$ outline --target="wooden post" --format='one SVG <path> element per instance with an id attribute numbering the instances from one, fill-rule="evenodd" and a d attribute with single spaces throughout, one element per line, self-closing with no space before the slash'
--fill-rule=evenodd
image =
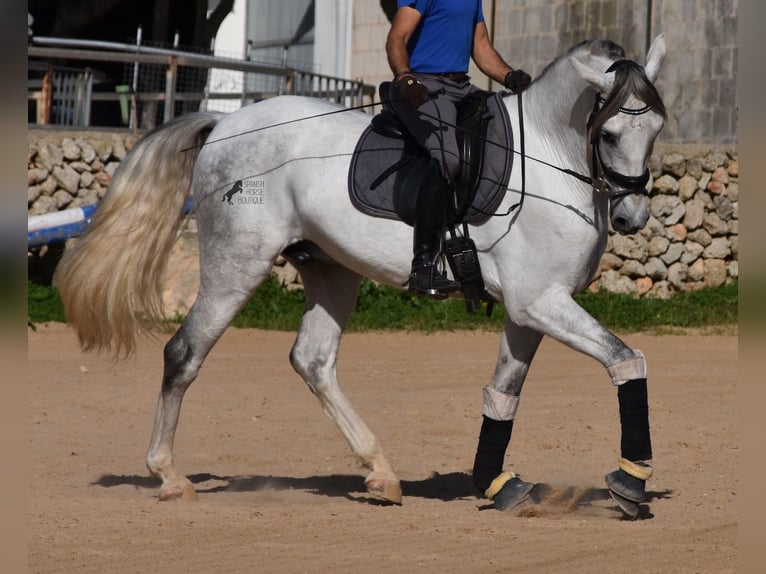
<path id="1" fill-rule="evenodd" d="M 53 69 L 51 64 L 48 64 L 46 72 L 43 78 L 41 96 L 37 110 L 37 123 L 45 125 L 50 123 L 51 108 L 53 87 L 52 82 Z"/>
<path id="2" fill-rule="evenodd" d="M 177 56 L 171 56 L 169 64 L 166 71 L 166 81 L 165 92 L 164 109 L 163 122 L 167 122 L 173 119 L 175 114 L 175 99 L 176 91 L 177 69 Z"/>

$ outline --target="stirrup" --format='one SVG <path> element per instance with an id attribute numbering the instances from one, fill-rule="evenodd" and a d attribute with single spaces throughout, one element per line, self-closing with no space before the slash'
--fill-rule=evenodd
<path id="1" fill-rule="evenodd" d="M 443 299 L 447 298 L 449 294 L 459 290 L 460 284 L 447 278 L 446 276 L 439 272 L 435 266 L 430 262 L 425 262 L 412 269 L 408 283 L 408 292 L 411 294 L 426 295 L 436 299 Z"/>

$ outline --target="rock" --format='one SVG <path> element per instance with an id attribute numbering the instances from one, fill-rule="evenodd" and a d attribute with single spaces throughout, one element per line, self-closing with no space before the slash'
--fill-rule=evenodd
<path id="1" fill-rule="evenodd" d="M 686 173 L 690 176 L 694 178 L 698 179 L 702 176 L 703 172 L 701 158 L 694 156 L 696 157 L 689 158 L 686 163 Z"/>
<path id="2" fill-rule="evenodd" d="M 695 242 L 691 241 L 687 241 L 684 247 L 684 251 L 681 257 L 680 261 L 688 265 L 698 260 L 703 253 L 705 248 L 701 245 Z"/>
<path id="3" fill-rule="evenodd" d="M 734 207 L 731 201 L 727 197 L 721 196 L 716 196 L 713 200 L 715 206 L 715 210 L 719 217 L 724 220 L 728 220 L 733 217 L 734 211 Z"/>
<path id="4" fill-rule="evenodd" d="M 74 142 L 80 147 L 81 153 L 81 160 L 89 164 L 90 164 L 96 159 L 97 155 L 94 147 L 90 143 L 82 139 L 78 139 Z"/>
<path id="5" fill-rule="evenodd" d="M 73 169 L 79 173 L 87 172 L 91 172 L 91 166 L 87 163 L 83 161 L 70 162 L 69 166 Z"/>
<path id="6" fill-rule="evenodd" d="M 682 154 L 676 153 L 671 153 L 663 156 L 663 172 L 672 174 L 677 178 L 682 177 L 686 172 L 686 159 Z"/>
<path id="7" fill-rule="evenodd" d="M 727 267 L 727 272 L 728 276 L 734 279 L 738 278 L 738 261 L 730 261 Z"/>
<path id="8" fill-rule="evenodd" d="M 92 173 L 88 172 L 84 172 L 80 174 L 80 187 L 84 187 L 87 188 L 91 186 L 95 179 L 95 177 Z"/>
<path id="9" fill-rule="evenodd" d="M 620 274 L 631 278 L 644 277 L 647 275 L 644 265 L 634 260 L 627 260 L 619 270 Z"/>
<path id="10" fill-rule="evenodd" d="M 707 213 L 703 219 L 703 226 L 713 237 L 727 234 L 728 228 L 726 222 L 721 219 L 718 214 L 713 212 L 714 213 Z"/>
<path id="11" fill-rule="evenodd" d="M 58 190 L 52 196 L 56 203 L 56 210 L 60 210 L 63 209 L 70 204 L 73 198 L 71 194 L 66 191 L 62 190 Z"/>
<path id="12" fill-rule="evenodd" d="M 673 194 L 677 194 L 679 187 L 678 181 L 673 177 L 666 174 L 655 180 L 653 184 L 652 190 L 664 195 Z"/>
<path id="13" fill-rule="evenodd" d="M 708 154 L 702 159 L 702 169 L 707 172 L 713 172 L 717 168 L 725 165 L 727 160 L 726 156 L 723 152 L 717 151 L 713 151 Z"/>
<path id="14" fill-rule="evenodd" d="M 659 178 L 662 174 L 663 162 L 662 155 L 656 152 L 651 154 L 647 166 L 653 179 Z"/>
<path id="15" fill-rule="evenodd" d="M 651 198 L 649 207 L 652 214 L 661 222 L 666 226 L 675 224 L 681 220 L 685 213 L 685 207 L 683 202 L 676 195 L 658 195 Z"/>
<path id="16" fill-rule="evenodd" d="M 738 160 L 730 160 L 727 167 L 727 171 L 730 177 L 738 177 L 739 173 L 739 165 Z"/>
<path id="17" fill-rule="evenodd" d="M 718 259 L 709 259 L 704 261 L 704 284 L 708 287 L 716 287 L 724 284 L 727 277 L 727 271 L 725 261 Z"/>
<path id="18" fill-rule="evenodd" d="M 703 281 L 705 275 L 704 264 L 704 259 L 697 259 L 693 264 L 689 266 L 688 271 L 688 278 L 691 280 L 696 282 Z"/>
<path id="19" fill-rule="evenodd" d="M 678 182 L 678 192 L 679 198 L 683 201 L 687 201 L 691 199 L 698 188 L 697 179 L 689 175 L 684 175 Z"/>
<path id="20" fill-rule="evenodd" d="M 104 170 L 110 177 L 112 179 L 117 169 L 119 168 L 120 164 L 119 162 L 110 162 L 105 166 Z"/>
<path id="21" fill-rule="evenodd" d="M 111 176 L 105 171 L 100 171 L 95 174 L 95 180 L 98 184 L 102 186 L 107 187 L 111 181 Z"/>
<path id="22" fill-rule="evenodd" d="M 716 181 L 721 183 L 725 185 L 729 183 L 729 174 L 726 168 L 722 167 L 717 167 L 714 171 L 712 175 L 712 181 Z"/>
<path id="23" fill-rule="evenodd" d="M 644 266 L 645 270 L 648 277 L 655 281 L 667 279 L 668 275 L 667 266 L 657 257 L 649 258 Z"/>
<path id="24" fill-rule="evenodd" d="M 63 168 L 57 167 L 53 168 L 52 173 L 58 182 L 61 188 L 73 194 L 77 192 L 80 177 L 78 173 L 69 166 Z"/>
<path id="25" fill-rule="evenodd" d="M 705 229 L 701 228 L 690 232 L 687 236 L 687 240 L 697 243 L 706 248 L 712 242 L 712 238 L 708 232 Z"/>
<path id="26" fill-rule="evenodd" d="M 668 281 L 662 280 L 664 281 L 655 282 L 650 290 L 646 295 L 647 297 L 652 298 L 661 299 L 665 300 L 671 298 L 673 292 L 670 285 Z"/>
<path id="27" fill-rule="evenodd" d="M 53 212 L 57 210 L 55 198 L 45 195 L 40 195 L 34 203 L 28 213 L 30 216 L 35 215 L 39 215 Z"/>
<path id="28" fill-rule="evenodd" d="M 730 240 L 726 237 L 718 237 L 713 239 L 710 245 L 705 248 L 703 254 L 706 259 L 726 259 L 731 255 Z"/>
<path id="29" fill-rule="evenodd" d="M 61 148 L 63 153 L 63 157 L 70 162 L 78 160 L 81 158 L 81 150 L 79 146 L 70 138 L 64 138 L 61 143 Z"/>
<path id="30" fill-rule="evenodd" d="M 33 168 L 28 170 L 28 185 L 32 185 L 40 183 L 44 181 L 48 177 L 49 173 L 48 169 L 42 168 Z"/>
<path id="31" fill-rule="evenodd" d="M 656 257 L 666 252 L 670 244 L 670 242 L 667 238 L 663 236 L 656 235 L 649 240 L 649 242 L 647 251 L 650 257 Z"/>
<path id="32" fill-rule="evenodd" d="M 49 175 L 40 185 L 41 193 L 44 195 L 50 196 L 54 193 L 58 186 L 58 181 L 53 175 Z"/>
<path id="33" fill-rule="evenodd" d="M 725 192 L 725 186 L 723 183 L 711 179 L 705 188 L 707 191 L 713 195 L 720 195 Z"/>
<path id="34" fill-rule="evenodd" d="M 667 265 L 670 265 L 674 263 L 679 261 L 684 251 L 684 245 L 681 243 L 671 243 L 668 249 L 664 254 L 660 255 L 660 259 Z"/>
<path id="35" fill-rule="evenodd" d="M 730 201 L 734 202 L 738 202 L 738 182 L 731 182 L 727 185 L 725 195 Z"/>
<path id="36" fill-rule="evenodd" d="M 624 260 L 631 259 L 637 260 L 642 263 L 646 261 L 648 244 L 646 240 L 640 235 L 624 236 L 615 234 L 612 238 L 612 252 Z"/>
<path id="37" fill-rule="evenodd" d="M 687 265 L 677 262 L 671 265 L 668 269 L 668 280 L 671 285 L 678 290 L 683 290 L 683 288 L 688 276 L 688 269 Z"/>
<path id="38" fill-rule="evenodd" d="M 694 230 L 698 228 L 702 225 L 705 212 L 705 206 L 701 201 L 695 198 L 685 203 L 685 213 L 683 221 L 683 225 L 689 230 Z"/>
<path id="39" fill-rule="evenodd" d="M 112 147 L 111 143 L 103 139 L 99 138 L 93 142 L 94 148 L 97 155 L 97 159 L 101 162 L 105 162 L 109 160 L 112 154 Z"/>
<path id="40" fill-rule="evenodd" d="M 638 296 L 642 296 L 650 291 L 653 285 L 652 280 L 648 277 L 640 277 L 634 280 Z"/>
<path id="41" fill-rule="evenodd" d="M 735 235 L 731 237 L 730 238 L 730 246 L 733 259 L 734 258 L 738 258 L 738 237 L 739 236 Z"/>
<path id="42" fill-rule="evenodd" d="M 111 143 L 112 151 L 111 156 L 119 161 L 123 161 L 127 154 L 127 151 L 124 145 L 122 138 L 117 135 L 113 135 Z"/>
<path id="43" fill-rule="evenodd" d="M 629 278 L 620 274 L 619 272 L 612 270 L 608 270 L 601 278 L 601 286 L 608 291 L 612 293 L 631 294 L 637 294 L 638 290 L 634 282 Z"/>
<path id="44" fill-rule="evenodd" d="M 47 143 L 42 143 L 39 147 L 35 160 L 36 164 L 50 172 L 53 168 L 62 166 L 64 157 L 62 149 Z"/>
<path id="45" fill-rule="evenodd" d="M 41 194 L 40 186 L 32 186 L 28 188 L 28 206 L 32 204 Z"/>
<path id="46" fill-rule="evenodd" d="M 616 255 L 610 252 L 605 252 L 600 260 L 598 273 L 599 275 L 604 272 L 611 269 L 618 270 L 622 267 L 623 263 L 622 259 Z"/>
<path id="47" fill-rule="evenodd" d="M 687 228 L 683 224 L 680 223 L 667 227 L 667 234 L 672 241 L 682 242 L 685 241 L 688 233 Z"/>

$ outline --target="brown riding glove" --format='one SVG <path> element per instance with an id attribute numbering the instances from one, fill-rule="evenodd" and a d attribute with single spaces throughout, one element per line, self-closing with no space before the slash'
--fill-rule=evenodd
<path id="1" fill-rule="evenodd" d="M 399 90 L 401 100 L 405 101 L 407 104 L 416 109 L 429 100 L 430 96 L 428 88 L 417 80 L 412 74 L 404 74 L 394 80 Z"/>

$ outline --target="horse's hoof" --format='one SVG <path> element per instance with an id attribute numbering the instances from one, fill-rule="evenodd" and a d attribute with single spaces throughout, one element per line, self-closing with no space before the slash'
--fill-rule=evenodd
<path id="1" fill-rule="evenodd" d="M 622 496 L 614 491 L 610 487 L 609 492 L 611 497 L 630 520 L 634 520 L 637 518 L 639 511 L 639 504 Z"/>
<path id="2" fill-rule="evenodd" d="M 487 491 L 487 496 L 493 501 L 493 505 L 497 510 L 504 511 L 510 510 L 516 507 L 528 499 L 534 484 L 526 482 L 513 473 L 505 472 L 494 480 Z"/>
<path id="3" fill-rule="evenodd" d="M 192 483 L 181 485 L 176 485 L 165 488 L 161 488 L 159 496 L 160 501 L 180 500 L 187 501 L 195 501 L 199 499 Z"/>
<path id="4" fill-rule="evenodd" d="M 388 479 L 372 478 L 365 481 L 365 485 L 369 494 L 377 499 L 393 503 L 398 505 L 402 505 L 402 492 L 400 482 Z"/>
<path id="5" fill-rule="evenodd" d="M 646 464 L 633 462 L 621 457 L 619 464 L 619 469 L 606 475 L 605 480 L 611 497 L 632 521 L 638 516 L 639 504 L 645 500 L 645 483 L 652 475 L 652 467 Z"/>

